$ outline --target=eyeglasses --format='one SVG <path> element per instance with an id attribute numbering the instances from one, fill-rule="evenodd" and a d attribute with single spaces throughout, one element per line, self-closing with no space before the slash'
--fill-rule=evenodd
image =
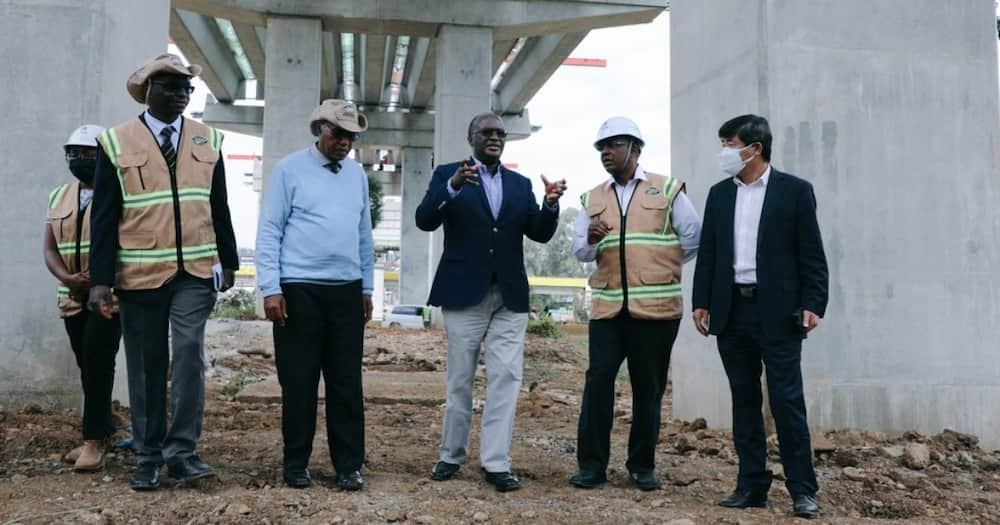
<path id="1" fill-rule="evenodd" d="M 80 149 L 70 150 L 65 153 L 65 157 L 67 161 L 82 159 L 96 159 L 97 155 L 96 148 L 90 148 L 86 149 Z"/>
<path id="2" fill-rule="evenodd" d="M 595 144 L 595 148 L 598 152 L 602 151 L 606 148 L 610 148 L 615 149 L 623 147 L 629 144 L 629 141 L 622 139 L 607 139 L 599 142 Z"/>
<path id="3" fill-rule="evenodd" d="M 163 91 L 169 93 L 177 94 L 182 91 L 188 95 L 192 94 L 195 89 L 192 85 L 186 83 L 166 82 L 152 82 L 155 84 Z"/>
<path id="4" fill-rule="evenodd" d="M 477 130 L 476 134 L 483 138 L 489 138 L 495 134 L 499 139 L 503 140 L 507 138 L 507 133 L 505 130 L 497 128 L 490 128 L 486 129 Z"/>
<path id="5" fill-rule="evenodd" d="M 321 130 L 334 138 L 354 142 L 357 138 L 357 134 L 329 124 L 321 126 Z"/>

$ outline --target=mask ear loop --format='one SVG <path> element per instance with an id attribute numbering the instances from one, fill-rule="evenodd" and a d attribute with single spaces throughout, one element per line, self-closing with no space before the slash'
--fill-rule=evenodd
<path id="1" fill-rule="evenodd" d="M 633 143 L 634 142 L 630 140 L 628 143 L 628 152 L 625 159 L 624 160 L 623 165 L 623 169 L 625 169 L 626 168 L 631 156 L 631 152 Z"/>
<path id="2" fill-rule="evenodd" d="M 148 99 L 151 89 L 151 81 L 147 80 L 146 83 L 146 87 L 145 100 L 148 105 Z"/>

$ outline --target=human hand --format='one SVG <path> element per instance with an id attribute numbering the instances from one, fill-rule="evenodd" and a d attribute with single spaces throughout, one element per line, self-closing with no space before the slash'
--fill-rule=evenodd
<path id="1" fill-rule="evenodd" d="M 113 315 L 112 300 L 110 286 L 104 285 L 95 285 L 90 291 L 88 301 L 88 306 L 89 310 L 100 315 L 104 318 L 110 320 Z"/>
<path id="2" fill-rule="evenodd" d="M 550 208 L 555 207 L 559 199 L 563 194 L 567 187 L 565 179 L 554 181 L 549 181 L 544 175 L 540 175 L 545 189 L 545 202 Z"/>
<path id="3" fill-rule="evenodd" d="M 373 306 L 372 296 L 368 294 L 363 294 L 362 297 L 363 317 L 363 321 L 366 325 L 372 318 Z"/>
<path id="4" fill-rule="evenodd" d="M 700 308 L 693 311 L 693 321 L 698 332 L 707 337 L 709 334 L 709 321 L 710 319 L 709 310 Z"/>
<path id="5" fill-rule="evenodd" d="M 591 222 L 588 228 L 588 233 L 587 242 L 591 245 L 597 245 L 605 236 L 609 234 L 612 227 L 602 220 L 598 219 Z"/>
<path id="6" fill-rule="evenodd" d="M 285 327 L 287 317 L 288 319 L 286 304 L 285 300 L 282 294 L 275 294 L 264 297 L 264 309 L 266 318 L 280 327 Z"/>
<path id="7" fill-rule="evenodd" d="M 460 167 L 459 167 L 451 178 L 449 183 L 454 191 L 458 191 L 466 185 L 472 185 L 476 186 L 480 185 L 478 173 L 480 168 L 480 164 L 476 164 L 471 166 L 467 166 L 467 161 L 463 160 Z"/>
<path id="8" fill-rule="evenodd" d="M 806 333 L 810 332 L 817 327 L 820 321 L 820 317 L 816 314 L 808 310 L 803 310 L 803 328 Z"/>

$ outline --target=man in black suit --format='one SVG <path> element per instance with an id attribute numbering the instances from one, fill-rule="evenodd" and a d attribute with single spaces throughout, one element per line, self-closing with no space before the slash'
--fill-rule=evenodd
<path id="1" fill-rule="evenodd" d="M 711 188 L 705 207 L 703 227 L 693 286 L 694 323 L 702 335 L 716 334 L 719 351 L 731 387 L 734 443 L 740 461 L 736 491 L 718 504 L 728 508 L 765 507 L 773 474 L 766 468 L 767 449 L 762 412 L 761 371 L 766 368 L 769 399 L 777 430 L 787 489 L 793 498 L 793 513 L 798 517 L 817 518 L 819 511 L 815 498 L 818 487 L 813 466 L 800 363 L 802 339 L 819 324 L 828 300 L 828 270 L 817 220 L 815 195 L 811 183 L 770 167 L 772 135 L 766 118 L 754 115 L 744 115 L 725 122 L 718 132 L 723 148 L 719 155 L 720 167 L 729 176 Z"/>

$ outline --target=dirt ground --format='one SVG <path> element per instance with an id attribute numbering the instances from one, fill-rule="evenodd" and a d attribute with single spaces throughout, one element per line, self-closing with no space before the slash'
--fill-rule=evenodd
<path id="1" fill-rule="evenodd" d="M 586 362 L 586 327 L 571 327 L 561 340 L 528 337 L 523 389 L 512 450 L 515 472 L 522 478 L 523 490 L 500 495 L 482 480 L 477 458 L 478 431 L 473 432 L 473 457 L 454 481 L 434 482 L 427 477 L 437 457 L 442 407 L 380 399 L 366 404 L 367 459 L 363 492 L 341 493 L 324 477 L 332 474 L 320 407 L 320 420 L 311 465 L 317 483 L 305 491 L 286 488 L 281 481 L 280 405 L 273 402 L 241 402 L 236 395 L 246 386 L 274 376 L 270 331 L 266 322 L 211 321 L 208 338 L 208 393 L 200 456 L 219 471 L 219 478 L 188 487 L 169 483 L 153 493 L 133 493 L 126 483 L 135 458 L 128 450 L 117 450 L 101 474 L 75 474 L 59 457 L 77 444 L 80 429 L 78 413 L 31 406 L 17 412 L 0 411 L 0 523 L 136 523 L 183 524 L 226 523 L 667 523 L 677 525 L 711 523 L 748 524 L 791 523 L 789 497 L 779 481 L 771 490 L 771 508 L 737 511 L 718 508 L 714 503 L 732 488 L 737 468 L 729 433 L 705 427 L 704 421 L 671 421 L 668 395 L 656 467 L 665 484 L 661 490 L 644 493 L 630 487 L 624 466 L 630 407 L 627 376 L 620 376 L 608 485 L 586 492 L 566 484 L 575 464 L 575 432 Z M 974 437 L 947 431 L 931 437 L 912 432 L 893 436 L 862 430 L 842 430 L 814 437 L 823 523 L 1000 523 L 1000 451 L 984 452 Z M 365 338 L 365 370 L 443 371 L 445 342 L 442 332 L 371 328 Z M 782 479 L 776 449 L 770 459 Z M 477 399 L 481 399 L 485 381 L 477 379 Z M 116 411 L 127 422 L 126 409 Z"/>

